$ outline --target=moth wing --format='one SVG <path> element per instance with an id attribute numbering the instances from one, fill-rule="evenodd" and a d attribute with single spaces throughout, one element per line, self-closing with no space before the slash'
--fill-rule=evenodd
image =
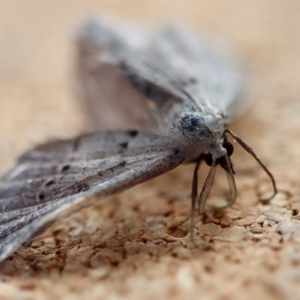
<path id="1" fill-rule="evenodd" d="M 163 123 L 164 117 L 158 114 L 166 107 L 170 107 L 170 102 L 185 102 L 181 107 L 185 107 L 193 102 L 204 111 L 222 113 L 228 122 L 242 112 L 248 105 L 242 96 L 243 78 L 242 73 L 237 63 L 238 59 L 230 50 L 225 43 L 218 43 L 213 39 L 197 37 L 181 27 L 175 26 L 165 26 L 153 34 L 149 31 L 140 31 L 137 27 L 122 25 L 118 21 L 114 22 L 102 17 L 89 20 L 81 31 L 79 43 L 80 52 L 79 57 L 80 72 L 88 105 L 98 124 L 110 124 L 109 127 L 131 127 L 136 128 L 150 120 L 152 125 Z M 116 120 L 111 125 L 111 113 L 117 114 Z M 156 109 L 153 111 L 153 104 Z"/>
<path id="2" fill-rule="evenodd" d="M 84 197 L 94 195 L 104 197 L 121 191 L 157 176 L 179 165 L 185 158 L 184 152 L 178 148 L 168 139 L 163 137 L 140 133 L 133 131 L 101 132 L 86 135 L 73 139 L 59 141 L 40 146 L 26 153 L 20 157 L 15 167 L 4 176 L 0 189 L 0 261 L 4 260 L 11 253 L 23 242 L 34 235 L 42 231 L 59 218 L 87 206 L 91 205 L 94 199 Z"/>
<path id="3" fill-rule="evenodd" d="M 160 108 L 170 102 L 187 97 L 180 87 L 172 81 L 171 72 L 161 64 L 152 43 L 154 35 L 150 32 L 142 31 L 130 24 L 123 24 L 118 21 L 114 22 L 104 17 L 98 17 L 88 20 L 79 33 L 78 44 L 78 72 L 82 86 L 84 103 L 97 128 L 105 129 L 136 128 L 147 128 L 150 122 L 151 131 L 159 127 L 163 119 L 160 115 Z"/>
<path id="4" fill-rule="evenodd" d="M 159 64 L 169 71 L 172 80 L 194 99 L 195 102 L 204 110 L 211 109 L 227 115 L 227 121 L 230 121 L 239 114 L 246 108 L 247 104 L 242 96 L 243 78 L 242 71 L 239 66 L 239 58 L 231 50 L 225 42 L 214 39 L 205 35 L 201 36 L 197 36 L 179 26 L 165 26 L 156 33 L 152 41 L 152 47 L 157 54 Z"/>

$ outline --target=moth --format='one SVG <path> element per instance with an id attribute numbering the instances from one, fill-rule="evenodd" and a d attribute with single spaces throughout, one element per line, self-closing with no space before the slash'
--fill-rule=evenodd
<path id="1" fill-rule="evenodd" d="M 179 26 L 164 26 L 156 31 L 142 30 L 138 27 L 121 25 L 104 17 L 94 17 L 86 22 L 80 31 L 78 39 L 78 66 L 86 108 L 97 124 L 98 128 L 110 128 L 74 138 L 52 142 L 37 147 L 21 155 L 14 167 L 3 176 L 0 188 L 0 261 L 4 260 L 25 241 L 40 233 L 56 220 L 82 208 L 91 205 L 96 198 L 86 196 L 97 195 L 97 199 L 122 191 L 166 172 L 185 162 L 195 162 L 191 193 L 192 204 L 191 225 L 192 230 L 194 211 L 198 202 L 198 213 L 202 213 L 216 173 L 217 166 L 221 167 L 226 173 L 230 191 L 227 207 L 233 203 L 237 196 L 233 165 L 231 159 L 233 147 L 226 136 L 231 135 L 245 150 L 251 154 L 265 171 L 272 181 L 274 192 L 270 199 L 277 193 L 274 177 L 249 145 L 226 126 L 240 113 L 245 105 L 242 95 L 242 77 L 234 58 L 224 47 L 219 47 L 192 34 Z M 210 169 L 200 193 L 198 193 L 198 169 L 203 160 L 209 165 Z"/>

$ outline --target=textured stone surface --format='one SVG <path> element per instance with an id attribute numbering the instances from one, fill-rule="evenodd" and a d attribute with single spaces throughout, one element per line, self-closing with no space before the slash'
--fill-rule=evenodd
<path id="1" fill-rule="evenodd" d="M 280 0 L 228 1 L 160 1 L 71 1 L 1 0 L 0 21 L 0 136 L 0 168 L 2 172 L 11 165 L 18 154 L 35 144 L 57 137 L 67 137 L 85 130 L 87 122 L 78 105 L 74 75 L 74 48 L 72 42 L 75 30 L 86 15 L 99 10 L 141 20 L 158 21 L 167 17 L 188 22 L 217 33 L 230 41 L 244 57 L 251 80 L 248 97 L 256 101 L 250 111 L 231 127 L 252 145 L 267 164 L 277 178 L 280 193 L 268 206 L 257 201 L 272 191 L 268 179 L 253 160 L 241 150 L 237 150 L 234 157 L 239 193 L 238 201 L 231 208 L 220 212 L 207 208 L 205 216 L 196 218 L 195 234 L 198 248 L 191 248 L 188 237 L 190 204 L 189 197 L 193 166 L 183 166 L 165 175 L 118 195 L 99 201 L 92 207 L 54 225 L 45 233 L 26 245 L 0 264 L 0 299 L 138 299 L 284 299 L 299 299 L 300 269 L 300 198 L 299 183 L 300 165 L 299 160 L 300 96 L 299 73 L 300 65 L 299 18 L 300 2 Z M 215 203 L 222 199 L 227 187 L 223 177 L 216 181 L 210 201 Z"/>

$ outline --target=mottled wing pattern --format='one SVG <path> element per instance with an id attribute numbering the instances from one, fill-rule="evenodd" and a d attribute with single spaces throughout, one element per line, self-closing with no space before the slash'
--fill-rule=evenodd
<path id="1" fill-rule="evenodd" d="M 85 135 L 78 138 L 53 142 L 38 147 L 26 153 L 20 157 L 15 167 L 4 176 L 0 189 L 0 261 L 4 259 L 11 253 L 23 242 L 46 228 L 60 216 L 65 215 L 91 204 L 92 199 L 82 199 L 86 196 L 95 195 L 103 197 L 126 189 L 163 173 L 179 165 L 185 159 L 185 153 L 171 141 L 167 138 L 131 131 L 117 131 L 113 132 L 102 132 Z"/>

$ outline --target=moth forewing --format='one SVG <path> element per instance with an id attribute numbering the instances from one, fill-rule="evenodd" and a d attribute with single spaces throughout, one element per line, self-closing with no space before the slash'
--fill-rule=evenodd
<path id="1" fill-rule="evenodd" d="M 47 225 L 51 224 L 60 213 L 67 211 L 68 213 L 91 204 L 91 201 L 82 201 L 86 196 L 97 195 L 101 198 L 121 191 L 157 176 L 172 169 L 184 161 L 185 157 L 185 152 L 169 138 L 142 133 L 135 131 L 115 131 L 113 132 L 102 132 L 84 135 L 74 139 L 59 141 L 40 146 L 22 155 L 18 163 L 9 173 L 0 187 L 0 260 L 5 258 L 23 242 L 42 228 L 45 229 Z"/>

